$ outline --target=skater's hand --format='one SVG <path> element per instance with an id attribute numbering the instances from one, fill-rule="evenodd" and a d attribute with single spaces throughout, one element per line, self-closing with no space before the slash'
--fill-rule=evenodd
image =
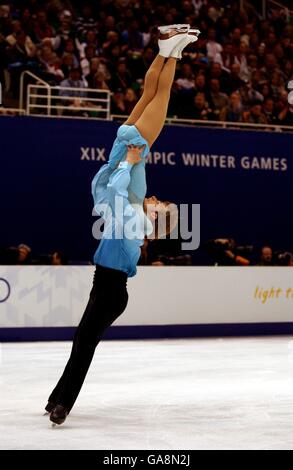
<path id="1" fill-rule="evenodd" d="M 132 164 L 136 164 L 140 162 L 142 158 L 141 159 L 141 155 L 143 151 L 145 146 L 137 147 L 139 146 L 129 145 L 127 147 L 128 149 L 126 159 L 126 161 Z"/>

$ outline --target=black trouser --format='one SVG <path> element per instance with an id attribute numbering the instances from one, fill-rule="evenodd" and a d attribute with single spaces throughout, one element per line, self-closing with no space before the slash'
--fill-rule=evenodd
<path id="1" fill-rule="evenodd" d="M 79 325 L 75 333 L 70 357 L 64 370 L 63 374 L 49 398 L 51 402 L 63 405 L 70 411 L 80 391 L 93 357 L 96 347 L 101 339 L 104 332 L 123 312 L 127 305 L 128 300 L 127 285 L 127 276 L 124 272 L 104 267 L 97 265 L 95 271 L 93 285 L 88 303 Z"/>

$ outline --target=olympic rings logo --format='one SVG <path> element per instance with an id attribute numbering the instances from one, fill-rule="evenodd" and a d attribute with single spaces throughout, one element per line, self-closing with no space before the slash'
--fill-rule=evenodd
<path id="1" fill-rule="evenodd" d="M 11 289 L 10 285 L 6 279 L 2 278 L 0 278 L 0 303 L 3 303 L 8 300 L 9 296 L 10 298 Z M 3 285 L 3 289 L 2 287 Z"/>

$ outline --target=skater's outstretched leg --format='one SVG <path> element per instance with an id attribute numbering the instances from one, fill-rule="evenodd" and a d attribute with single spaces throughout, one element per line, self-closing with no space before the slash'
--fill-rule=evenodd
<path id="1" fill-rule="evenodd" d="M 177 60 L 171 56 L 165 64 L 159 77 L 157 92 L 145 109 L 140 117 L 135 124 L 141 134 L 148 142 L 150 147 L 158 137 L 164 125 L 167 114 L 167 111 L 170 97 L 171 89 L 175 74 Z"/>
<path id="2" fill-rule="evenodd" d="M 116 139 L 111 150 L 109 158 L 109 164 L 113 169 L 117 167 L 118 164 L 126 158 L 126 149 L 127 139 L 129 136 L 130 126 L 134 125 L 144 111 L 147 106 L 153 99 L 157 91 L 160 74 L 164 64 L 165 58 L 160 55 L 157 55 L 148 70 L 145 76 L 144 87 L 143 93 L 126 122 L 118 130 L 118 134 L 120 138 Z M 130 203 L 142 206 L 146 191 L 145 164 L 145 158 L 142 158 L 142 161 L 133 167 L 131 181 L 128 189 Z M 128 137 L 121 144 L 121 131 L 123 127 Z M 148 155 L 147 142 L 145 142 L 145 149 L 144 157 Z M 134 135 L 137 134 L 137 130 L 134 130 Z M 133 135 L 132 130 L 130 135 Z"/>
<path id="3" fill-rule="evenodd" d="M 165 58 L 160 55 L 157 55 L 152 63 L 149 68 L 145 76 L 144 84 L 143 93 L 130 115 L 124 124 L 131 125 L 135 124 L 142 114 L 146 107 L 155 95 L 157 90 L 159 77 L 162 69 L 164 65 Z"/>

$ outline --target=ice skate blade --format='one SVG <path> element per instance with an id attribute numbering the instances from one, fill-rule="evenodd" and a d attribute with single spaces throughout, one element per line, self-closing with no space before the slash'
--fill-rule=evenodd
<path id="1" fill-rule="evenodd" d="M 158 29 L 161 33 L 165 33 L 170 31 L 175 30 L 183 32 L 188 32 L 189 28 L 190 30 L 190 25 L 188 24 L 175 24 L 171 25 L 159 26 Z"/>

